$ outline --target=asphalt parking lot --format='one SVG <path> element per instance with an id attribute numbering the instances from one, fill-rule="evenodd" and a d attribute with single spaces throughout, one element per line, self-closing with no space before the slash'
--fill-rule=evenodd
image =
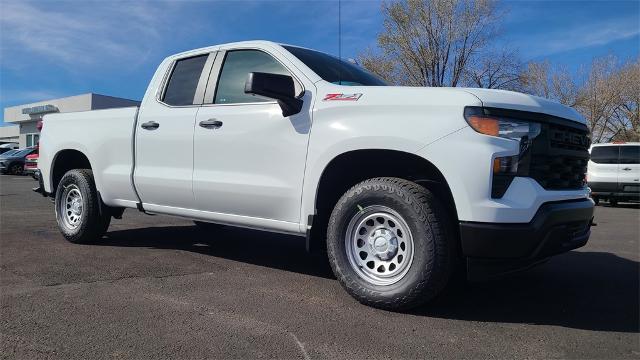
<path id="1" fill-rule="evenodd" d="M 190 221 L 160 216 L 149 216 L 127 209 L 123 220 L 114 220 L 106 237 L 96 245 L 75 245 L 66 242 L 56 228 L 52 203 L 29 190 L 36 184 L 28 177 L 0 176 L 0 358 L 312 358 L 640 358 L 639 311 L 640 206 L 632 205 L 616 208 L 598 206 L 592 237 L 587 247 L 559 256 L 532 270 L 492 282 L 457 286 L 430 306 L 405 314 L 388 312 L 361 306 L 342 290 L 324 261 L 306 254 L 302 238 L 230 228 L 211 235 L 198 230 Z"/>

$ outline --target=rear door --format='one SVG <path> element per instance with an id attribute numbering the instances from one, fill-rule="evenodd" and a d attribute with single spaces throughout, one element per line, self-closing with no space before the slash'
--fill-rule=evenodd
<path id="1" fill-rule="evenodd" d="M 609 191 L 613 192 L 617 191 L 618 181 L 618 168 L 619 150 L 620 146 L 614 145 L 607 145 L 605 146 L 594 146 L 591 151 L 591 156 L 588 165 L 588 181 L 589 185 L 593 191 L 600 192 Z"/>
<path id="2" fill-rule="evenodd" d="M 627 192 L 640 192 L 640 145 L 622 145 L 620 148 L 620 155 L 618 180 L 620 191 Z"/>
<path id="3" fill-rule="evenodd" d="M 134 177 L 137 192 L 144 204 L 182 208 L 193 208 L 192 178 L 193 164 L 193 140 L 195 116 L 203 100 L 204 91 L 215 53 L 206 53 L 177 59 L 169 66 L 160 90 L 156 96 L 146 96 L 139 112 L 136 133 L 136 162 Z"/>

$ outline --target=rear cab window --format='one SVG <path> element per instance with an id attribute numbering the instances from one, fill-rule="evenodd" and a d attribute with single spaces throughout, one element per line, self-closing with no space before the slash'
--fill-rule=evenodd
<path id="1" fill-rule="evenodd" d="M 198 56 L 177 60 L 175 64 L 166 87 L 165 91 L 161 100 L 168 105 L 177 106 L 193 105 L 196 91 L 199 80 L 209 54 L 204 54 Z"/>

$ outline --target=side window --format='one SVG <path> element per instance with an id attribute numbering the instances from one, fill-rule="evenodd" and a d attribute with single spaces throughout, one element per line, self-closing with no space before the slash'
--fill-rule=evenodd
<path id="1" fill-rule="evenodd" d="M 600 147 L 596 147 L 592 148 L 591 156 L 591 160 L 595 163 L 604 164 L 617 164 L 618 162 L 619 150 L 619 146 L 602 146 Z"/>
<path id="2" fill-rule="evenodd" d="M 199 80 L 207 58 L 208 54 L 199 56 L 178 60 L 174 67 L 166 88 L 162 101 L 167 104 L 176 106 L 183 105 L 192 105 Z"/>
<path id="3" fill-rule="evenodd" d="M 224 61 L 218 82 L 214 100 L 214 104 L 246 103 L 272 101 L 272 100 L 264 97 L 251 94 L 245 94 L 244 89 L 245 83 L 248 73 L 253 72 L 276 73 L 274 74 L 290 75 L 290 73 L 277 61 L 269 55 L 261 51 L 255 50 L 236 50 L 227 52 Z"/>
<path id="4" fill-rule="evenodd" d="M 640 164 L 640 146 L 620 146 L 620 164 Z"/>

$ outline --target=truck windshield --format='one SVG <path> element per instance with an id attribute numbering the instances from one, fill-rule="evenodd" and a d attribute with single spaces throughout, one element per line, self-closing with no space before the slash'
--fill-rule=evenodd
<path id="1" fill-rule="evenodd" d="M 291 46 L 282 46 L 306 65 L 324 80 L 333 84 L 355 86 L 385 86 L 387 85 L 383 80 L 363 69 L 355 65 L 324 53 L 312 50 Z"/>

